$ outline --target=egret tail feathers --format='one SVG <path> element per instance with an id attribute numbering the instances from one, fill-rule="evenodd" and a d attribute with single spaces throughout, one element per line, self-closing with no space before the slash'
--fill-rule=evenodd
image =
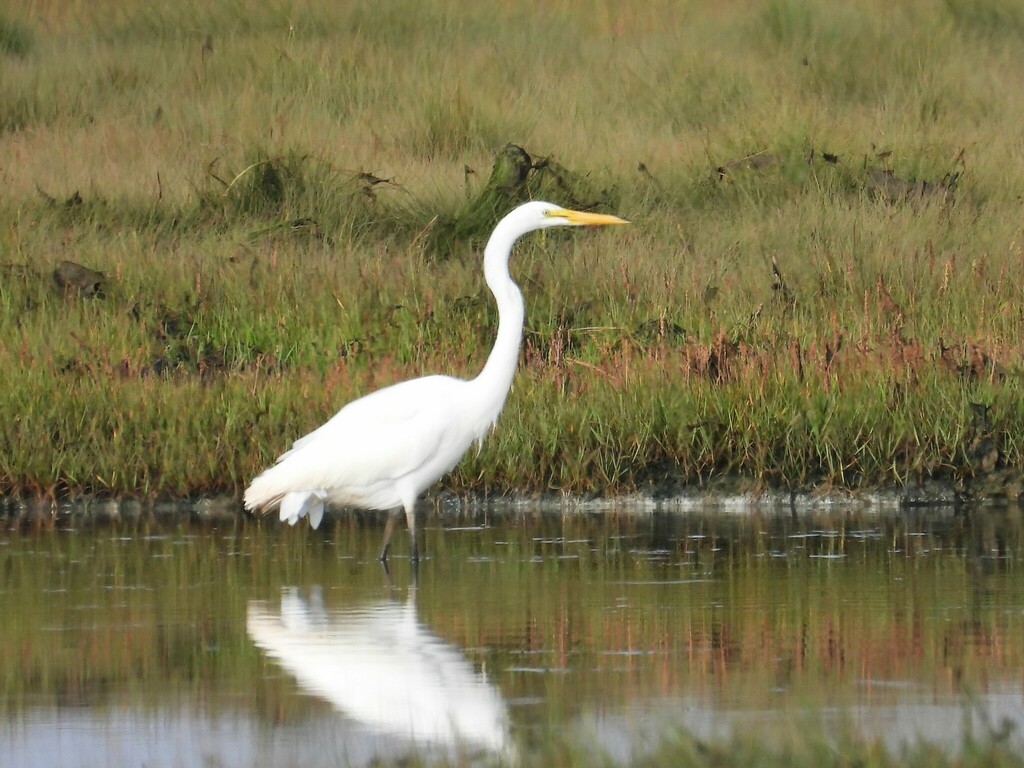
<path id="1" fill-rule="evenodd" d="M 281 488 L 281 483 L 275 481 L 271 470 L 255 478 L 244 493 L 244 505 L 247 510 L 263 513 L 280 504 L 280 519 L 294 526 L 303 516 L 308 516 L 313 529 L 317 528 L 322 520 L 327 493 L 321 489 L 288 490 Z"/>
<path id="2" fill-rule="evenodd" d="M 317 529 L 323 517 L 326 493 L 320 490 L 294 491 L 285 494 L 280 503 L 280 519 L 294 526 L 303 517 L 308 515 L 311 527 Z"/>

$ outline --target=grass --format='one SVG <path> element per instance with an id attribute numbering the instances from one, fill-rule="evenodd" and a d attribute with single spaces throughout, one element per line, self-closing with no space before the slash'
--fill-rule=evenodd
<path id="1" fill-rule="evenodd" d="M 527 296 L 527 329 L 520 372 L 495 436 L 443 482 L 466 493 L 662 491 L 734 477 L 753 487 L 872 487 L 937 479 L 970 494 L 1018 497 L 1023 435 L 1021 280 L 1022 114 L 1020 11 L 1004 0 L 915 0 L 895 10 L 878 0 L 836 6 L 819 0 L 586 8 L 578 4 L 413 2 L 338 5 L 312 0 L 241 10 L 235 2 L 41 5 L 16 1 L 0 23 L 0 367 L 7 373 L 0 394 L 0 492 L 233 493 L 289 443 L 359 393 L 424 372 L 473 374 L 485 359 L 497 320 L 480 274 L 478 248 L 495 220 L 519 199 L 536 196 L 617 212 L 635 223 L 624 231 L 539 234 L 520 245 L 511 268 Z M 100 296 L 55 287 L 50 274 L 65 259 L 105 273 Z M 539 167 L 509 190 L 509 142 L 523 146 Z M 970 403 L 989 407 L 980 421 Z"/>

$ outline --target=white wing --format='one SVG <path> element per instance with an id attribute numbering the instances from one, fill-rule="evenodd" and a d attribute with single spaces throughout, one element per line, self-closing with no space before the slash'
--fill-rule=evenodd
<path id="1" fill-rule="evenodd" d="M 431 376 L 400 383 L 373 393 L 348 404 L 324 425 L 296 441 L 291 449 L 280 457 L 277 464 L 255 479 L 246 493 L 246 506 L 250 509 L 273 506 L 286 494 L 296 491 L 324 490 L 330 502 L 372 508 L 392 508 L 404 503 L 403 495 L 415 495 L 453 466 L 476 437 L 476 425 L 462 413 L 466 382 L 446 376 Z"/>

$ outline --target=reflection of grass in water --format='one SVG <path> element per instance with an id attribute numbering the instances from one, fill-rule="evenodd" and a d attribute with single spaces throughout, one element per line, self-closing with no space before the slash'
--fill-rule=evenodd
<path id="1" fill-rule="evenodd" d="M 421 615 L 442 634 L 463 646 L 488 648 L 486 668 L 497 669 L 533 664 L 580 669 L 631 666 L 628 659 L 608 659 L 604 650 L 641 653 L 644 663 L 633 672 L 601 680 L 601 696 L 609 701 L 662 696 L 681 690 L 734 707 L 775 708 L 782 698 L 773 689 L 784 687 L 791 702 L 848 696 L 860 679 L 884 683 L 912 680 L 939 694 L 954 697 L 973 686 L 984 690 L 989 670 L 1007 663 L 1010 670 L 1024 665 L 1017 638 L 1024 634 L 1024 621 L 1014 612 L 1024 596 L 1004 575 L 1021 557 L 1020 523 L 1014 515 L 1002 518 L 1008 526 L 979 517 L 967 525 L 957 521 L 926 536 L 909 535 L 905 521 L 882 522 L 877 537 L 863 539 L 858 531 L 875 528 L 875 522 L 811 520 L 790 524 L 783 517 L 738 524 L 703 516 L 673 525 L 658 538 L 628 517 L 595 524 L 606 532 L 642 533 L 612 548 L 597 536 L 597 554 L 586 544 L 563 545 L 535 543 L 539 530 L 504 545 L 484 543 L 481 551 L 502 551 L 502 562 L 461 568 L 460 574 L 424 572 L 422 594 L 445 595 L 422 605 Z M 507 695 L 558 697 L 570 711 L 587 679 L 561 684 L 562 678 L 512 673 L 499 681 Z M 987 597 L 978 591 L 990 568 L 1001 574 L 1002 591 Z M 588 537 L 588 526 L 569 523 L 559 534 L 570 540 Z M 668 561 L 646 561 L 644 551 L 668 549 Z M 835 531 L 832 537 L 792 538 L 821 529 Z M 992 549 L 1002 546 L 1008 561 L 989 560 Z M 548 559 L 546 568 L 527 564 L 534 554 Z M 491 602 L 504 606 L 500 614 L 483 610 Z M 579 557 L 553 563 L 561 553 Z M 643 584 L 678 579 L 678 585 Z M 821 555 L 843 556 L 841 560 L 820 559 Z"/>
<path id="2" fill-rule="evenodd" d="M 484 531 L 442 533 L 441 528 L 467 521 L 427 515 L 427 552 L 417 593 L 419 620 L 482 667 L 506 698 L 544 697 L 546 718 L 554 723 L 586 701 L 602 701 L 608 710 L 685 691 L 696 698 L 754 709 L 777 706 L 776 684 L 799 692 L 799 705 L 836 699 L 855 680 L 916 680 L 941 697 L 984 685 L 1024 666 L 1019 592 L 1010 576 L 1024 550 L 1019 516 L 988 513 L 929 522 L 927 517 L 760 517 L 738 520 L 705 514 L 660 518 L 605 513 L 599 516 L 520 517 L 509 527 L 498 514 Z M 321 711 L 315 699 L 295 696 L 294 682 L 258 653 L 244 633 L 246 606 L 251 599 L 276 601 L 281 585 L 322 584 L 327 607 L 406 597 L 408 563 L 395 561 L 396 596 L 376 567 L 345 558 L 376 553 L 380 520 L 366 526 L 357 515 L 329 520 L 326 532 L 288 531 L 227 519 L 216 525 L 175 523 L 170 529 L 146 520 L 91 530 L 87 519 L 74 520 L 78 533 L 35 531 L 10 534 L 0 552 L 0 569 L 5 575 L 0 632 L 0 712 L 10 718 L 26 705 L 159 706 L 170 701 L 199 701 L 212 713 L 242 707 L 271 723 L 296 722 Z M 861 737 L 828 735 L 794 716 L 791 724 L 762 737 L 756 728 L 732 739 L 703 741 L 668 729 L 640 765 L 747 765 L 828 765 L 948 764 L 951 759 L 924 745 L 899 755 Z M 587 751 L 558 728 L 530 741 L 546 764 L 592 764 Z M 964 744 L 960 765 L 1019 765 L 1011 748 L 986 732 Z M 601 669 L 608 664 L 628 669 L 609 674 L 539 675 L 507 671 L 519 665 Z M 843 560 L 817 560 L 808 555 L 843 555 Z M 669 553 L 658 560 L 645 557 L 651 551 Z"/>
<path id="3" fill-rule="evenodd" d="M 945 749 L 927 744 L 913 744 L 898 750 L 888 748 L 879 740 L 868 740 L 847 732 L 837 737 L 815 722 L 807 723 L 795 718 L 789 726 L 770 734 L 753 732 L 735 736 L 729 740 L 711 741 L 697 739 L 686 733 L 667 737 L 647 756 L 629 763 L 642 768 L 649 766 L 754 766 L 803 768 L 861 766 L 865 768 L 888 768 L 898 766 L 955 766 L 962 768 L 977 766 L 1022 766 L 1024 760 L 1002 729 L 996 726 L 971 736 L 958 748 Z M 566 764 L 588 764 L 577 758 Z"/>
<path id="4" fill-rule="evenodd" d="M 788 690 L 791 704 L 846 701 L 860 681 L 915 683 L 951 700 L 1024 669 L 1024 621 L 1018 609 L 1024 597 L 1008 575 L 1019 563 L 1024 544 L 1018 517 L 987 514 L 930 524 L 912 519 L 759 517 L 741 522 L 701 514 L 660 520 L 610 513 L 597 517 L 544 517 L 469 533 L 441 533 L 451 518 L 426 517 L 426 552 L 417 595 L 420 621 L 483 667 L 506 698 L 543 697 L 548 718 L 566 717 L 584 701 L 602 700 L 612 707 L 685 693 L 726 706 L 773 710 L 779 704 L 778 685 Z M 328 520 L 327 533 L 287 532 L 243 522 L 165 528 L 146 522 L 72 533 L 16 533 L 0 551 L 0 572 L 6 573 L 0 627 L 0 710 L 9 714 L 27 703 L 74 701 L 101 708 L 127 694 L 132 702 L 156 706 L 174 696 L 201 697 L 223 708 L 252 707 L 261 715 L 298 717 L 316 704 L 292 695 L 294 686 L 255 651 L 244 631 L 247 602 L 277 598 L 281 585 L 323 584 L 328 608 L 394 596 L 372 559 L 379 541 L 379 517 L 369 526 L 357 515 Z M 570 667 L 574 675 L 543 675 L 510 671 L 521 666 Z M 394 579 L 404 600 L 408 563 L 396 560 Z M 815 559 L 808 555 L 843 555 L 843 560 Z M 654 549 L 667 553 L 653 560 L 644 554 Z M 616 674 L 580 672 L 616 668 Z"/>
<path id="5" fill-rule="evenodd" d="M 1024 98 L 1005 62 L 1020 58 L 1020 10 L 1008 0 L 915 0 L 896 14 L 881 0 L 842 7 L 819 0 L 773 0 L 755 10 L 656 1 L 597 14 L 568 5 L 397 2 L 379 10 L 314 0 L 286 13 L 272 6 L 239 14 L 233 4 L 123 3 L 112 13 L 87 6 L 17 9 L 1 20 L 0 167 L 11 169 L 0 206 L 0 368 L 7 373 L 0 394 L 0 489 L 170 492 L 237 489 L 287 444 L 356 394 L 421 372 L 475 373 L 491 344 L 495 319 L 472 246 L 510 199 L 485 186 L 494 157 L 508 140 L 555 159 L 572 184 L 532 188 L 533 193 L 611 206 L 637 223 L 626 232 L 536 236 L 518 252 L 513 268 L 527 294 L 528 328 L 523 367 L 496 438 L 446 482 L 456 490 L 621 491 L 654 484 L 742 475 L 756 485 L 867 485 L 925 478 L 971 479 L 971 401 L 991 404 L 1000 466 L 1022 464 L 1021 346 L 1018 141 Z M 960 174 L 953 198 L 874 200 L 867 166 L 878 165 L 908 183 Z M 55 293 L 50 272 L 65 257 L 107 274 L 101 300 Z M 713 169 L 764 149 L 773 161 L 758 170 L 735 165 L 722 179 Z M 999 478 L 985 489 L 1018 493 L 1016 479 Z"/>

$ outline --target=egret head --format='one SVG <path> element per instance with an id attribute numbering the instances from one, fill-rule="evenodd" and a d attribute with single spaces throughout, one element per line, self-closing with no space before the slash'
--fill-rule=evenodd
<path id="1" fill-rule="evenodd" d="M 521 211 L 526 219 L 533 219 L 535 228 L 545 228 L 553 226 L 588 226 L 618 224 L 628 224 L 629 222 L 616 216 L 604 214 L 572 210 L 548 202 L 537 201 L 523 204 L 517 211 Z"/>

